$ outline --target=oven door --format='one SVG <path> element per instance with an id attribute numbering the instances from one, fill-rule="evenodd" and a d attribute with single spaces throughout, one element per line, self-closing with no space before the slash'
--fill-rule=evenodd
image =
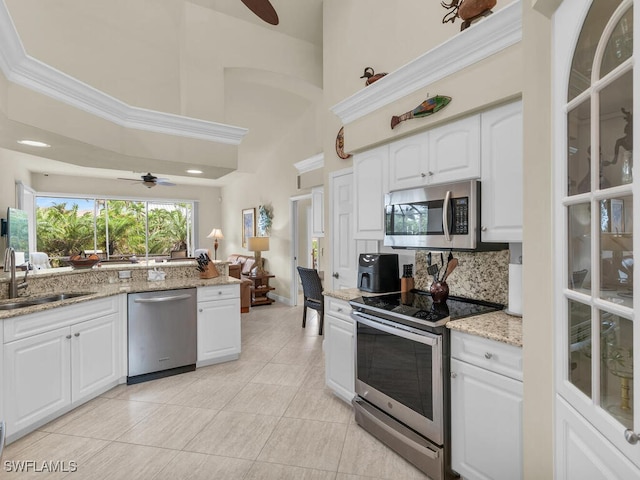
<path id="1" fill-rule="evenodd" d="M 353 312 L 352 316 L 356 322 L 356 394 L 389 415 L 427 438 L 437 445 L 444 445 L 443 425 L 443 395 L 442 336 L 415 329 L 359 312 Z"/>

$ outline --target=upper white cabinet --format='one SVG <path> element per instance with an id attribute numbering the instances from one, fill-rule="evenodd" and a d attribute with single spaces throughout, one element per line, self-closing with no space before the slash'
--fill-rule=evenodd
<path id="1" fill-rule="evenodd" d="M 388 191 L 388 168 L 389 146 L 385 145 L 356 155 L 353 159 L 354 183 L 354 239 L 362 239 L 382 240 L 384 235 L 384 193 Z"/>
<path id="2" fill-rule="evenodd" d="M 396 190 L 419 187 L 431 184 L 447 183 L 480 177 L 480 115 L 476 115 L 441 126 L 428 131 L 393 142 L 389 146 L 389 190 Z"/>
<path id="3" fill-rule="evenodd" d="M 481 114 L 482 128 L 481 218 L 482 224 L 481 236 L 483 242 L 522 242 L 523 190 L 522 166 L 523 162 L 523 143 L 522 102 L 518 101 L 485 112 Z"/>
<path id="4" fill-rule="evenodd" d="M 430 184 L 453 182 L 480 177 L 480 118 L 477 114 L 433 129 L 429 131 L 429 168 L 428 175 Z"/>
<path id="5" fill-rule="evenodd" d="M 414 135 L 408 137 L 394 142 L 389 145 L 389 190 L 397 190 L 423 186 L 428 183 L 430 169 L 428 159 L 428 146 L 429 132 L 425 132 L 420 134 Z"/>

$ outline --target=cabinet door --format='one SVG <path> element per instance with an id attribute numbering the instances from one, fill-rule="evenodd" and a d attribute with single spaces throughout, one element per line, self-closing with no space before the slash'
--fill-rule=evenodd
<path id="1" fill-rule="evenodd" d="M 225 361 L 237 358 L 241 350 L 240 299 L 227 299 L 198 303 L 197 344 L 197 361 L 199 366 L 217 361 Z"/>
<path id="2" fill-rule="evenodd" d="M 324 187 L 317 187 L 312 189 L 311 196 L 312 194 L 312 235 L 315 237 L 324 237 Z"/>
<path id="3" fill-rule="evenodd" d="M 523 383 L 455 359 L 451 359 L 451 396 L 452 468 L 466 478 L 484 480 L 513 480 L 522 478 L 522 407 Z"/>
<path id="4" fill-rule="evenodd" d="M 350 403 L 355 394 L 354 326 L 352 322 L 346 321 L 333 316 L 325 314 L 325 352 L 326 384 L 337 395 L 345 401 Z"/>
<path id="5" fill-rule="evenodd" d="M 389 147 L 389 190 L 396 190 L 423 186 L 427 184 L 429 174 L 428 151 L 429 131 L 421 134 L 411 136 L 401 140 L 391 143 Z"/>
<path id="6" fill-rule="evenodd" d="M 522 242 L 523 192 L 523 138 L 522 103 L 519 101 L 494 109 L 482 114 L 482 183 L 481 200 L 482 210 L 481 214 L 482 224 L 481 235 L 484 242 Z"/>
<path id="7" fill-rule="evenodd" d="M 454 182 L 469 179 L 480 178 L 480 115 L 475 115 L 452 123 L 447 124 L 429 131 L 429 184 Z"/>
<path id="8" fill-rule="evenodd" d="M 5 417 L 8 435 L 12 435 L 69 405 L 71 401 L 70 374 L 70 342 L 71 338 L 69 326 L 5 344 L 4 349 L 4 378 L 3 393 L 5 402 Z"/>
<path id="9" fill-rule="evenodd" d="M 122 341 L 119 331 L 119 315 L 115 313 L 71 326 L 71 366 L 72 388 L 72 402 L 76 402 L 90 397 L 95 393 L 116 383 L 120 376 L 121 370 L 120 360 L 121 356 L 120 352 Z"/>
<path id="10" fill-rule="evenodd" d="M 354 239 L 362 239 L 381 240 L 384 236 L 384 193 L 388 191 L 387 184 L 388 154 L 388 145 L 381 147 L 354 156 L 353 164 L 354 174 L 354 222 L 355 226 Z"/>

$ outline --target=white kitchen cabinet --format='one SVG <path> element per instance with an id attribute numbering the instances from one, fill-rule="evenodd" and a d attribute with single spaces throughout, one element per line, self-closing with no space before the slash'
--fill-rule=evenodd
<path id="1" fill-rule="evenodd" d="M 522 454 L 522 421 L 523 387 L 520 371 L 513 367 L 521 364 L 521 348 L 459 332 L 453 330 L 451 346 L 451 442 L 452 468 L 466 479 L 491 480 L 515 480 L 523 477 Z"/>
<path id="2" fill-rule="evenodd" d="M 389 145 L 379 147 L 353 156 L 354 200 L 354 239 L 382 240 L 384 236 L 384 193 L 388 192 L 388 165 Z"/>
<path id="3" fill-rule="evenodd" d="M 522 102 L 518 101 L 485 112 L 481 114 L 482 136 L 481 216 L 482 223 L 481 230 L 482 242 L 522 242 L 523 204 L 523 133 Z"/>
<path id="4" fill-rule="evenodd" d="M 427 174 L 429 184 L 439 184 L 479 178 L 481 173 L 480 150 L 480 115 L 474 115 L 454 122 L 448 123 L 439 127 L 429 130 L 428 150 L 428 160 L 429 168 Z"/>
<path id="5" fill-rule="evenodd" d="M 430 169 L 428 158 L 429 148 L 429 131 L 419 134 L 413 135 L 397 141 L 393 142 L 389 145 L 389 191 L 398 190 L 423 186 L 428 185 Z"/>
<path id="6" fill-rule="evenodd" d="M 317 238 L 320 237 L 324 237 L 324 187 L 314 187 L 311 192 L 312 214 L 312 236 Z"/>
<path id="7" fill-rule="evenodd" d="M 241 329 L 239 284 L 204 287 L 199 287 L 197 293 L 198 298 L 197 337 L 197 367 L 233 360 L 239 358 L 241 347 Z"/>
<path id="8" fill-rule="evenodd" d="M 324 343 L 326 384 L 337 396 L 350 404 L 355 394 L 355 325 L 350 316 L 351 308 L 348 302 L 331 297 L 325 297 L 325 309 L 324 313 L 325 337 Z"/>
<path id="9" fill-rule="evenodd" d="M 7 319 L 3 321 L 4 342 L 3 348 L 4 370 L 3 396 L 8 439 L 12 440 L 116 385 L 124 374 L 121 349 L 123 344 L 121 329 L 125 312 L 121 295 L 80 303 L 47 311 Z"/>

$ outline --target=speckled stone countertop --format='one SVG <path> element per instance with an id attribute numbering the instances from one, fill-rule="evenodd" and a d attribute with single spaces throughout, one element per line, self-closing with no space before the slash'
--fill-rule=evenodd
<path id="1" fill-rule="evenodd" d="M 446 324 L 447 328 L 513 345 L 518 347 L 522 347 L 522 318 L 513 316 L 508 314 L 503 311 L 499 311 L 450 321 Z"/>
<path id="2" fill-rule="evenodd" d="M 522 318 L 513 316 L 508 314 L 503 311 L 500 311 L 456 320 L 451 320 L 446 324 L 447 328 L 498 341 L 520 347 L 522 347 Z M 332 290 L 323 291 L 323 295 L 342 300 L 347 301 L 360 296 L 367 296 L 382 295 L 376 293 L 366 292 L 353 287 L 352 289 Z"/>
<path id="3" fill-rule="evenodd" d="M 39 312 L 58 307 L 65 306 L 106 297 L 123 293 L 132 293 L 178 289 L 233 284 L 240 284 L 241 280 L 224 275 L 209 279 L 201 279 L 196 275 L 178 278 L 168 278 L 163 281 L 154 281 L 138 280 L 109 283 L 102 283 L 66 284 L 61 282 L 59 288 L 10 299 L 0 300 L 0 305 L 15 302 L 24 302 L 36 297 L 56 293 L 90 292 L 87 295 L 54 302 L 7 310 L 0 310 L 0 320 L 17 316 Z"/>

